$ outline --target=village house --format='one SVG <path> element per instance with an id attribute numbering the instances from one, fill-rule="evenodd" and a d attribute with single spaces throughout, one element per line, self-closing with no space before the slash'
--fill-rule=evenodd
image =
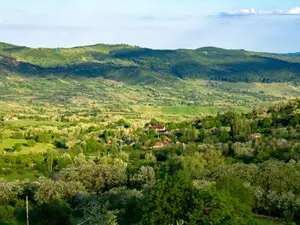
<path id="1" fill-rule="evenodd" d="M 255 133 L 249 136 L 249 140 L 257 140 L 261 138 L 261 134 L 259 133 Z"/>
<path id="2" fill-rule="evenodd" d="M 164 144 L 161 142 L 156 142 L 154 146 L 152 147 L 155 148 L 160 148 L 164 147 Z"/>
<path id="3" fill-rule="evenodd" d="M 13 121 L 16 121 L 20 119 L 16 116 L 12 116 L 10 117 L 3 117 L 3 120 L 6 121 L 11 121 L 9 120 Z"/>
<path id="4" fill-rule="evenodd" d="M 210 133 L 214 135 L 218 133 L 219 132 L 218 128 L 214 127 L 210 129 Z"/>
<path id="5" fill-rule="evenodd" d="M 159 125 L 157 126 L 151 126 L 150 129 L 153 130 L 162 131 L 166 131 L 166 130 L 165 126 L 161 126 Z"/>
<path id="6" fill-rule="evenodd" d="M 79 115 L 78 118 L 80 119 L 84 119 L 87 118 L 83 115 Z"/>

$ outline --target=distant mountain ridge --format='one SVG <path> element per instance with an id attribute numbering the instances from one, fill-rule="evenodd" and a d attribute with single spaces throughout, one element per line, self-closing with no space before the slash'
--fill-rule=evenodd
<path id="1" fill-rule="evenodd" d="M 43 76 L 54 75 L 89 77 L 101 77 L 118 81 L 133 83 L 147 83 L 171 81 L 179 79 L 197 79 L 212 80 L 234 82 L 260 82 L 264 83 L 279 82 L 291 82 L 296 84 L 300 84 L 300 53 L 284 54 L 259 53 L 242 50 L 229 50 L 212 47 L 206 47 L 193 50 L 184 49 L 172 50 L 156 50 L 123 44 L 115 45 L 100 44 L 80 47 L 68 48 L 31 48 L 4 43 L 0 43 L 0 75 L 15 74 L 23 76 Z"/>

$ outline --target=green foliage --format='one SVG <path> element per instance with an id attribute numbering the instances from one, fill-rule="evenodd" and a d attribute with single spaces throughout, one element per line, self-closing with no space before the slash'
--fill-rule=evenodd
<path id="1" fill-rule="evenodd" d="M 22 146 L 24 146 L 20 143 L 16 143 L 13 147 L 13 151 L 18 152 L 22 150 Z"/>
<path id="2" fill-rule="evenodd" d="M 32 139 L 31 139 L 27 141 L 27 146 L 30 147 L 34 147 L 36 145 L 36 141 Z"/>
<path id="3" fill-rule="evenodd" d="M 38 142 L 45 143 L 50 143 L 52 139 L 51 135 L 44 133 L 42 133 L 38 135 L 37 140 Z"/>
<path id="4" fill-rule="evenodd" d="M 86 141 L 85 150 L 85 152 L 90 153 L 100 152 L 103 149 L 101 144 L 94 139 L 90 139 Z"/>
<path id="5" fill-rule="evenodd" d="M 4 137 L 4 135 L 2 131 L 0 131 L 0 143 L 3 143 Z"/>
<path id="6" fill-rule="evenodd" d="M 145 205 L 143 209 L 143 216 L 141 224 L 175 224 L 185 218 L 186 211 L 185 206 L 186 206 L 185 199 L 185 195 L 190 193 L 192 187 L 192 183 L 185 178 L 182 173 L 176 175 L 167 177 L 167 178 L 159 183 L 156 188 L 146 199 Z"/>
<path id="7" fill-rule="evenodd" d="M 102 203 L 98 201 L 100 200 L 95 199 L 91 199 L 84 207 L 84 221 L 86 224 L 95 225 L 117 225 L 117 218 L 114 212 L 109 211 L 108 208 L 109 203 L 108 202 Z"/>
<path id="8" fill-rule="evenodd" d="M 228 194 L 234 198 L 240 199 L 239 200 L 239 201 L 244 203 L 246 207 L 248 207 L 249 214 L 251 214 L 251 211 L 253 203 L 253 193 L 250 185 L 245 183 L 240 179 L 236 177 L 224 177 L 216 181 L 216 186 L 218 190 L 227 192 Z"/>
<path id="9" fill-rule="evenodd" d="M 23 133 L 21 131 L 17 131 L 13 133 L 12 138 L 17 139 L 23 139 L 24 137 Z"/>
<path id="10" fill-rule="evenodd" d="M 248 224 L 252 214 L 251 209 L 252 205 L 251 194 L 247 195 L 250 201 L 243 202 L 243 191 L 248 189 L 242 187 L 242 184 L 238 181 L 235 182 L 236 187 L 240 189 L 237 194 L 234 191 L 234 187 L 230 187 L 230 182 L 233 180 L 225 180 L 220 182 L 221 187 L 217 190 L 213 188 L 205 190 L 198 190 L 194 188 L 190 180 L 182 173 L 177 173 L 176 175 L 170 176 L 165 180 L 158 184 L 156 188 L 147 196 L 142 220 L 141 219 L 141 224 L 175 224 L 187 222 L 187 224 L 233 224 L 232 222 L 239 224 Z M 226 184 L 223 187 L 222 184 Z"/>
<path id="11" fill-rule="evenodd" d="M 3 220 L 10 220 L 15 218 L 14 212 L 14 208 L 12 206 L 8 205 L 0 205 L 0 221 Z M 1 225 L 1 221 L 0 223 Z"/>
<path id="12" fill-rule="evenodd" d="M 69 215 L 61 215 L 75 223 L 104 224 L 211 224 L 281 224 L 280 220 L 293 221 L 300 217 L 299 195 L 300 191 L 300 147 L 299 143 L 300 127 L 297 123 L 300 107 L 299 98 L 277 103 L 269 107 L 256 109 L 249 113 L 241 114 L 232 112 L 220 113 L 215 116 L 200 116 L 197 118 L 157 117 L 153 123 L 166 125 L 166 132 L 149 131 L 150 114 L 144 115 L 131 113 L 104 113 L 97 108 L 90 108 L 92 113 L 88 114 L 78 109 L 67 115 L 61 115 L 66 111 L 53 110 L 48 120 L 55 121 L 42 121 L 43 116 L 29 119 L 21 112 L 19 121 L 10 121 L 1 128 L 5 138 L 0 147 L 6 151 L 0 154 L 0 176 L 6 179 L 0 179 L 0 208 L 5 214 L 3 223 L 14 223 L 15 218 L 24 223 L 24 200 L 27 195 L 31 209 L 31 216 L 37 218 L 48 213 L 43 219 L 49 224 L 50 218 L 55 218 L 54 224 L 59 224 L 57 211 L 65 208 Z M 53 144 L 38 143 L 31 148 L 29 141 L 42 137 L 45 133 Z M 12 147 L 17 143 L 23 145 L 20 152 L 11 152 L 7 149 Z M 20 133 L 25 139 L 11 139 L 12 135 Z M 151 147 L 158 142 L 164 143 L 164 147 L 159 146 Z M 32 110 L 45 110 L 36 106 L 32 106 Z M 53 122 L 64 119 L 64 122 Z M 131 126 L 122 127 L 126 123 Z M 35 219 L 34 223 L 41 223 Z M 53 216 L 54 211 L 57 217 Z"/>
<path id="13" fill-rule="evenodd" d="M 157 126 L 161 124 L 155 119 L 151 119 L 150 124 L 150 125 L 155 126 Z"/>
<path id="14" fill-rule="evenodd" d="M 30 210 L 30 216 L 31 224 L 38 225 L 52 225 L 57 224 L 66 225 L 70 225 L 72 224 L 71 219 L 72 210 L 68 204 L 64 201 L 60 199 L 56 199 L 52 201 L 47 203 L 44 203 Z"/>
<path id="15" fill-rule="evenodd" d="M 130 74 L 134 74 L 141 82 L 146 82 L 149 77 L 143 76 L 143 73 L 151 74 L 151 81 L 156 80 L 156 76 L 164 79 L 169 74 L 175 77 L 184 78 L 196 78 L 229 81 L 236 82 L 240 81 L 251 82 L 288 82 L 290 81 L 299 82 L 299 77 L 296 75 L 299 70 L 299 57 L 295 56 L 248 52 L 241 50 L 226 50 L 212 47 L 193 50 L 155 50 L 124 45 L 95 45 L 93 46 L 80 47 L 69 49 L 33 49 L 22 47 L 15 47 L 11 48 L 7 47 L 1 48 L 0 52 L 3 58 L 1 66 L 5 68 L 9 68 L 15 72 L 20 72 L 30 74 L 51 74 L 59 73 L 77 75 L 88 75 L 92 77 L 96 76 L 100 73 L 104 78 L 114 76 L 115 79 L 130 80 Z M 20 62 L 16 62 L 17 57 Z"/>

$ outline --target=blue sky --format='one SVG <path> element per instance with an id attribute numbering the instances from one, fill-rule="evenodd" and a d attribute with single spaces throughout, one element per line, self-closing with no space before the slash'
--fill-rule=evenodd
<path id="1" fill-rule="evenodd" d="M 124 43 L 146 47 L 164 49 L 189 48 L 196 48 L 206 46 L 214 46 L 233 49 L 243 49 L 268 52 L 300 52 L 300 0 L 112 0 L 108 1 L 100 0 L 6 0 L 1 2 L 0 9 L 0 41 L 35 47 L 67 47 L 100 43 L 114 44 L 119 43 Z"/>

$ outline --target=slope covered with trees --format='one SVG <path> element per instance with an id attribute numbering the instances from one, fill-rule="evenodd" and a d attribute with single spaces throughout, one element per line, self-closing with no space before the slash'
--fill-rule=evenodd
<path id="1" fill-rule="evenodd" d="M 35 49 L 0 43 L 0 52 L 1 60 L 0 69 L 12 71 L 16 73 L 27 75 L 68 75 L 90 77 L 100 77 L 113 79 L 119 81 L 124 81 L 133 83 L 161 81 L 169 77 L 173 77 L 183 79 L 193 78 L 235 82 L 288 82 L 299 83 L 300 77 L 300 58 L 297 54 L 293 55 L 287 55 L 271 54 L 250 52 L 242 50 L 228 50 L 211 47 L 200 48 L 195 50 L 156 50 L 126 45 L 107 45 L 101 44 L 89 46 L 65 49 L 61 48 L 53 49 L 41 48 Z"/>

